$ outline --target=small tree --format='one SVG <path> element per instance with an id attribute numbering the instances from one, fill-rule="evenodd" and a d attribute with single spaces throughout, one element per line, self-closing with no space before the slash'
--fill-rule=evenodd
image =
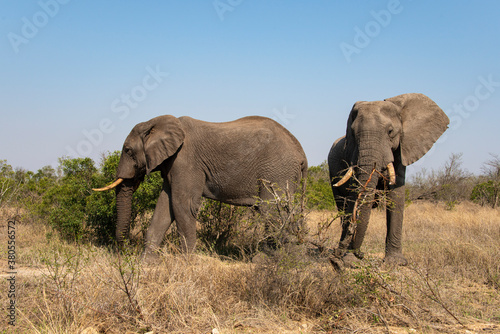
<path id="1" fill-rule="evenodd" d="M 249 208 L 234 206 L 217 201 L 203 198 L 203 202 L 198 213 L 198 220 L 201 226 L 198 234 L 201 241 L 209 250 L 225 256 L 237 256 L 241 254 L 241 249 L 246 247 L 239 239 L 242 233 L 241 228 L 244 221 L 244 215 L 248 212 Z M 239 248 L 237 243 L 240 243 Z"/>
<path id="2" fill-rule="evenodd" d="M 99 243 L 106 244 L 111 243 L 114 239 L 114 233 L 116 225 L 116 198 L 114 190 L 100 193 L 91 192 L 86 199 L 87 222 L 93 234 Z M 107 155 L 103 155 L 98 173 L 96 173 L 95 179 L 96 185 L 109 184 L 114 181 L 116 170 L 120 156 L 120 152 L 117 151 Z"/>
<path id="3" fill-rule="evenodd" d="M 85 224 L 85 217 L 86 197 L 90 195 L 93 181 L 93 177 L 96 171 L 97 171 L 91 158 L 78 158 L 72 159 L 64 157 L 59 159 L 59 169 L 62 176 L 53 186 L 44 193 L 41 204 L 39 207 L 39 213 L 48 218 L 48 222 L 66 239 L 75 241 L 80 239 L 84 236 Z"/>
<path id="4" fill-rule="evenodd" d="M 462 200 L 467 200 L 472 190 L 472 184 L 468 181 L 471 176 L 469 172 L 462 168 L 462 153 L 452 153 L 442 169 L 438 174 L 437 180 L 440 187 L 438 194 L 438 198 L 445 201 L 450 208 L 454 207 L 454 205 Z"/>
<path id="5" fill-rule="evenodd" d="M 468 171 L 462 168 L 462 153 L 452 153 L 442 168 L 437 171 L 432 170 L 430 171 L 423 169 L 415 175 L 409 183 L 408 188 L 410 192 L 410 199 L 420 199 L 442 201 L 446 203 L 447 207 L 452 208 L 459 202 L 470 198 L 475 179 Z"/>
<path id="6" fill-rule="evenodd" d="M 98 241 L 105 244 L 113 241 L 115 237 L 116 221 L 116 198 L 114 190 L 104 192 L 91 192 L 86 199 L 86 220 L 94 235 Z M 145 230 L 149 221 L 150 215 L 154 210 L 163 182 L 159 172 L 155 172 L 145 177 L 139 188 L 134 192 L 132 203 L 132 229 L 136 223 L 141 224 L 141 231 Z M 121 151 L 116 151 L 103 157 L 99 171 L 94 175 L 93 184 L 94 188 L 113 182 L 116 178 L 116 170 L 120 159 Z"/>
<path id="7" fill-rule="evenodd" d="M 498 189 L 495 189 L 494 181 L 489 181 L 480 183 L 476 185 L 473 189 L 471 196 L 471 200 L 476 203 L 481 204 L 479 205 L 484 206 L 487 204 L 492 205 L 493 209 L 497 206 L 498 202 Z"/>
<path id="8" fill-rule="evenodd" d="M 307 184 L 306 201 L 308 209 L 327 210 L 331 210 L 335 209 L 335 205 L 329 177 L 329 170 L 326 161 L 321 164 L 322 165 L 309 167 L 308 171 Z"/>
<path id="9" fill-rule="evenodd" d="M 479 184 L 474 187 L 471 197 L 471 200 L 475 201 L 482 205 L 488 204 L 495 208 L 499 205 L 500 197 L 500 157 L 492 154 L 492 159 L 483 164 L 482 170 L 487 181 Z"/>
<path id="10" fill-rule="evenodd" d="M 14 169 L 11 165 L 7 164 L 7 160 L 0 160 L 0 207 L 9 206 L 12 206 L 15 202 L 16 206 L 22 199 L 26 190 L 26 186 L 30 179 L 33 175 L 33 173 L 19 168 Z"/>
<path id="11" fill-rule="evenodd" d="M 93 160 L 89 158 L 60 158 L 57 176 L 55 171 L 48 167 L 40 170 L 35 174 L 31 172 L 27 187 L 30 195 L 27 208 L 46 221 L 66 239 L 72 241 L 78 241 L 84 237 L 96 240 L 101 243 L 111 243 L 114 239 L 116 223 L 116 203 L 114 191 L 95 193 L 92 189 L 112 182 L 116 177 L 116 169 L 119 161 L 120 153 L 118 151 L 103 157 L 100 167 L 96 168 Z M 151 173 L 144 181 L 134 194 L 133 203 L 132 219 L 140 218 L 139 222 L 145 225 L 148 220 L 148 214 L 154 210 L 162 182 L 161 176 L 157 173 Z"/>

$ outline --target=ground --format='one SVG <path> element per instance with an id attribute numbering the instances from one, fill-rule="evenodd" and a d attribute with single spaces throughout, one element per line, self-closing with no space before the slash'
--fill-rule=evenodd
<path id="1" fill-rule="evenodd" d="M 22 216 L 16 227 L 16 327 L 8 326 L 6 313 L 0 326 L 5 332 L 38 333 L 355 333 L 500 333 L 500 211 L 464 203 L 447 210 L 443 204 L 423 202 L 410 204 L 406 211 L 404 231 L 404 251 L 410 262 L 408 267 L 386 267 L 382 264 L 385 218 L 383 210 L 374 210 L 364 246 L 366 258 L 359 267 L 342 273 L 335 272 L 325 256 L 307 257 L 312 245 L 289 248 L 274 256 L 263 256 L 258 260 L 237 261 L 202 251 L 188 257 L 177 253 L 175 248 L 168 248 L 157 263 L 143 264 L 135 254 L 119 256 L 105 248 L 89 245 L 78 246 L 61 240 L 46 226 Z M 310 237 L 330 247 L 335 247 L 340 231 L 337 220 L 326 229 L 336 212 L 315 212 L 307 215 Z M 1 222 L 1 240 L 7 243 L 8 212 L 4 212 Z M 9 278 L 5 246 L 0 261 L 2 278 Z"/>

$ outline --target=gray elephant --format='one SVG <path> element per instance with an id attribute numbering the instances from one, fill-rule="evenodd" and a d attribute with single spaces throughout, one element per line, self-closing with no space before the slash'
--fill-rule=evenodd
<path id="1" fill-rule="evenodd" d="M 270 182 L 283 188 L 288 185 L 290 191 L 294 191 L 307 173 L 307 159 L 299 142 L 291 133 L 275 121 L 264 117 L 252 116 L 225 123 L 210 123 L 188 117 L 176 117 L 169 115 L 164 115 L 136 125 L 125 140 L 117 170 L 117 180 L 107 187 L 93 190 L 102 191 L 116 188 L 117 210 L 117 220 L 116 237 L 118 244 L 122 244 L 130 229 L 132 195 L 146 175 L 154 171 L 160 171 L 164 181 L 153 216 L 145 237 L 145 254 L 149 255 L 159 247 L 169 226 L 175 220 L 181 239 L 181 247 L 184 252 L 190 252 L 194 250 L 196 239 L 196 218 L 201 202 L 202 196 L 230 204 L 242 206 L 252 206 L 256 204 L 257 198 L 270 199 L 271 195 L 266 189 L 263 182 Z"/>
<path id="2" fill-rule="evenodd" d="M 406 167 L 420 159 L 432 146 L 448 127 L 449 119 L 436 103 L 423 94 L 410 93 L 397 96 L 382 101 L 364 102 L 355 102 L 348 119 L 346 134 L 334 143 L 329 153 L 328 160 L 333 193 L 338 209 L 345 212 L 342 221 L 342 233 L 338 251 L 347 265 L 357 258 L 362 258 L 364 254 L 360 251 L 366 231 L 372 207 L 375 201 L 375 189 L 387 189 L 387 206 L 386 210 L 387 230 L 384 261 L 406 266 L 407 261 L 402 252 L 402 227 L 405 202 L 405 179 Z M 350 224 L 354 211 L 356 224 Z"/>

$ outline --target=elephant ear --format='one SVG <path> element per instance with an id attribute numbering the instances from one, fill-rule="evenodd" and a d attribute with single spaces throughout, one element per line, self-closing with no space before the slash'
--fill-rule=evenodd
<path id="1" fill-rule="evenodd" d="M 358 111 L 358 104 L 365 102 L 363 101 L 357 101 L 353 106 L 350 112 L 348 119 L 346 131 L 344 148 L 345 152 L 352 152 L 353 156 L 357 154 L 356 143 L 355 137 L 352 128 L 352 124 L 357 117 Z M 350 159 L 349 163 L 353 164 L 358 158 L 354 156 L 346 157 L 346 158 Z"/>
<path id="2" fill-rule="evenodd" d="M 147 174 L 151 173 L 156 168 L 167 159 L 176 153 L 184 142 L 185 134 L 183 130 L 181 122 L 175 117 L 170 115 L 165 115 L 154 118 L 147 122 L 147 125 L 143 134 L 143 140 L 146 162 Z"/>
<path id="3" fill-rule="evenodd" d="M 407 166 L 415 162 L 428 152 L 433 145 L 444 132 L 449 124 L 449 119 L 439 106 L 428 97 L 422 94 L 411 93 L 396 96 L 385 100 L 394 104 L 399 107 L 401 111 L 402 131 L 400 142 L 400 146 L 403 165 Z"/>

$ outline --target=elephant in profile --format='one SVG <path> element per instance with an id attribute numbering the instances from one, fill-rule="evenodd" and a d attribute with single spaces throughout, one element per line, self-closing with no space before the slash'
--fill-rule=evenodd
<path id="1" fill-rule="evenodd" d="M 328 158 L 328 162 L 334 197 L 339 211 L 346 213 L 342 218 L 342 233 L 338 249 L 346 265 L 352 262 L 356 257 L 362 258 L 364 254 L 360 251 L 368 224 L 372 207 L 374 205 L 376 189 L 387 190 L 386 222 L 387 229 L 384 261 L 406 266 L 407 261 L 402 252 L 402 227 L 405 202 L 405 179 L 406 167 L 420 159 L 428 151 L 447 128 L 449 121 L 448 117 L 434 101 L 422 94 L 411 93 L 397 96 L 382 101 L 364 102 L 356 102 L 352 108 L 347 123 L 346 135 L 338 139 L 331 148 Z M 355 224 L 351 223 L 355 213 Z"/>
<path id="2" fill-rule="evenodd" d="M 117 179 L 114 183 L 106 187 L 93 190 L 102 191 L 116 188 L 117 214 L 116 241 L 121 245 L 128 235 L 131 222 L 132 195 L 146 175 L 154 171 L 160 171 L 163 179 L 163 184 L 150 225 L 145 235 L 145 255 L 149 255 L 159 247 L 169 226 L 175 220 L 181 239 L 181 247 L 183 252 L 191 252 L 195 249 L 196 235 L 196 218 L 203 197 L 239 206 L 254 206 L 259 198 L 269 200 L 272 196 L 263 184 L 264 180 L 277 185 L 283 189 L 288 185 L 290 191 L 295 191 L 307 172 L 307 159 L 299 142 L 291 133 L 275 121 L 264 117 L 252 116 L 225 123 L 211 123 L 184 116 L 179 118 L 169 115 L 164 115 L 136 125 L 125 140 L 116 173 Z"/>

